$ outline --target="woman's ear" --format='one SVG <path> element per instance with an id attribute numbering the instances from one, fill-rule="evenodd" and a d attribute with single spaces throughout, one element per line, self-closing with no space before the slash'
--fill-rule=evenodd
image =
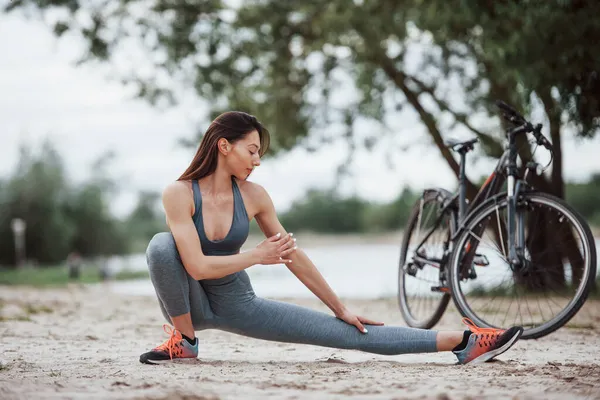
<path id="1" fill-rule="evenodd" d="M 226 155 L 230 152 L 231 148 L 231 145 L 228 140 L 224 138 L 220 138 L 218 141 L 218 148 L 221 153 L 225 155 Z"/>

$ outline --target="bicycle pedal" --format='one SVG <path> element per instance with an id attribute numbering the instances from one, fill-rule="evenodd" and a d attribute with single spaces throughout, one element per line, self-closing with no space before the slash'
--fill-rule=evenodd
<path id="1" fill-rule="evenodd" d="M 450 288 L 446 286 L 432 286 L 431 289 L 432 293 L 433 292 L 450 293 Z"/>
<path id="2" fill-rule="evenodd" d="M 473 264 L 477 266 L 484 267 L 489 265 L 489 261 L 485 255 L 476 254 L 473 259 Z"/>

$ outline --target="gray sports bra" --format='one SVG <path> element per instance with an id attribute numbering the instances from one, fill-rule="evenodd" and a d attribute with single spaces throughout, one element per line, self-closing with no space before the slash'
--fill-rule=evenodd
<path id="1" fill-rule="evenodd" d="M 249 229 L 249 220 L 242 196 L 234 177 L 232 176 L 233 197 L 234 209 L 231 227 L 225 238 L 215 241 L 211 241 L 206 237 L 202 215 L 202 199 L 199 185 L 197 180 L 193 180 L 192 183 L 195 211 L 193 217 L 194 222 L 200 239 L 202 250 L 205 255 L 230 255 L 237 254 L 248 237 Z"/>

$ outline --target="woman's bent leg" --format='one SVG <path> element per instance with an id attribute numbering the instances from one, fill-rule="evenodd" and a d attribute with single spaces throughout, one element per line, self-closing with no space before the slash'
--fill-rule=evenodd
<path id="1" fill-rule="evenodd" d="M 353 349 L 377 354 L 392 355 L 410 353 L 437 352 L 436 331 L 427 330 L 404 327 L 367 325 L 368 333 L 362 333 L 356 328 L 333 316 L 306 308 L 287 303 L 259 298 L 252 301 L 253 311 L 249 312 L 242 318 L 238 318 L 220 322 L 223 329 L 250 337 L 281 342 L 297 343 L 344 349 Z"/>
<path id="2" fill-rule="evenodd" d="M 205 329 L 208 323 L 214 316 L 206 295 L 199 282 L 193 279 L 187 272 L 181 261 L 173 236 L 168 232 L 163 232 L 155 235 L 150 242 L 146 252 L 146 256 L 151 280 L 157 294 L 161 310 L 168 322 L 172 323 L 172 317 L 177 317 L 190 313 L 193 326 L 196 330 Z"/>

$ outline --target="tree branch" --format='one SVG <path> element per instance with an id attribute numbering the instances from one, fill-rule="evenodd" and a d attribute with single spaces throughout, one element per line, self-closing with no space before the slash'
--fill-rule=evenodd
<path id="1" fill-rule="evenodd" d="M 424 82 L 413 76 L 407 76 L 407 78 L 416 84 L 422 92 L 428 93 L 442 111 L 446 111 L 453 115 L 456 121 L 461 123 L 475 134 L 487 148 L 490 154 L 497 157 L 501 155 L 503 151 L 502 145 L 489 135 L 482 132 L 474 127 L 468 122 L 466 114 L 459 113 L 451 109 L 447 102 L 444 101 L 435 95 L 434 89 L 428 86 Z"/>
<path id="2" fill-rule="evenodd" d="M 411 105 L 418 113 L 421 119 L 427 128 L 436 146 L 458 179 L 460 172 L 460 168 L 457 162 L 453 157 L 450 151 L 445 145 L 441 134 L 437 126 L 435 119 L 432 114 L 425 110 L 418 98 L 418 93 L 413 92 L 406 84 L 407 77 L 402 71 L 398 70 L 390 59 L 386 56 L 373 52 L 371 56 L 372 61 L 379 65 L 387 75 L 404 94 Z M 466 181 L 468 198 L 474 198 L 478 190 L 474 184 L 467 179 Z"/>

